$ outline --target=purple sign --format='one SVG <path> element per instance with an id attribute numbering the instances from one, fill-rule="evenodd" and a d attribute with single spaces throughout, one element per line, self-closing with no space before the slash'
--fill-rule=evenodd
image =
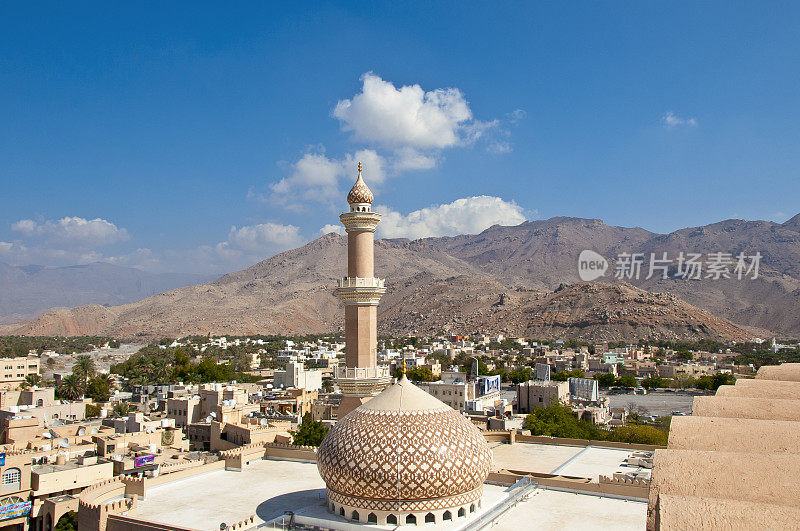
<path id="1" fill-rule="evenodd" d="M 155 455 L 146 455 L 144 456 L 136 457 L 134 460 L 134 467 L 139 467 L 154 463 Z"/>

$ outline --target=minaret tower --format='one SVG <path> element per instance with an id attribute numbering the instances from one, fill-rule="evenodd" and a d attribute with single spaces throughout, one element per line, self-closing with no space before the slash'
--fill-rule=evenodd
<path id="1" fill-rule="evenodd" d="M 348 234 L 348 276 L 338 281 L 336 293 L 345 305 L 345 331 L 346 343 L 345 366 L 337 369 L 336 382 L 344 394 L 338 412 L 339 419 L 380 392 L 392 382 L 389 367 L 379 367 L 377 363 L 377 305 L 385 292 L 384 279 L 374 278 L 374 234 L 381 215 L 370 210 L 374 196 L 363 180 L 361 163 L 358 163 L 358 177 L 347 198 L 351 211 L 340 214 L 340 219 Z"/>

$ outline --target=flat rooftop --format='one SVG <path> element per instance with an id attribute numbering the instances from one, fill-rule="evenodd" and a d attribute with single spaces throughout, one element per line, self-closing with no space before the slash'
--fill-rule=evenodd
<path id="1" fill-rule="evenodd" d="M 633 451 L 624 449 L 617 449 L 591 446 L 585 447 L 578 447 L 529 443 L 506 444 L 500 443 L 490 443 L 494 456 L 493 470 L 502 469 L 591 478 L 596 482 L 601 474 L 610 477 L 617 471 L 632 472 L 637 471 L 649 478 L 649 469 L 628 466 L 623 464 L 626 459 Z"/>
<path id="2" fill-rule="evenodd" d="M 324 513 L 325 486 L 314 463 L 273 460 L 253 461 L 241 472 L 219 470 L 149 488 L 145 500 L 140 500 L 136 516 L 146 520 L 206 531 L 217 531 L 222 523 L 231 525 L 256 513 L 258 523 L 270 521 L 283 515 L 284 511 Z M 526 529 L 534 527 L 544 529 L 587 529 L 591 528 L 644 529 L 647 503 L 564 492 L 536 489 L 527 499 L 505 513 L 493 529 Z M 601 474 L 611 476 L 615 470 L 636 470 L 619 466 L 632 451 L 592 447 L 580 447 L 519 443 L 514 445 L 498 444 L 493 446 L 495 457 L 494 469 L 511 469 L 595 478 Z M 496 490 L 505 488 L 486 485 L 486 503 Z"/>
<path id="3" fill-rule="evenodd" d="M 164 484 L 147 490 L 145 499 L 139 502 L 136 517 L 151 521 L 182 526 L 205 531 L 219 531 L 221 523 L 233 524 L 255 514 L 262 523 L 281 516 L 285 510 L 294 511 L 324 501 L 325 485 L 319 474 L 315 463 L 308 463 L 274 460 L 258 460 L 250 463 L 243 472 L 219 470 Z"/>
<path id="4" fill-rule="evenodd" d="M 632 530 L 641 531 L 646 528 L 647 503 L 550 490 L 536 489 L 527 499 L 507 511 L 491 530 L 519 531 L 525 529 L 546 529 L 593 530 L 597 529 Z"/>

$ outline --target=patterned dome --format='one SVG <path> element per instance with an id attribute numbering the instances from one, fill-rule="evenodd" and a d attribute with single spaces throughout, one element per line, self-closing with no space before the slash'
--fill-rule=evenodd
<path id="1" fill-rule="evenodd" d="M 367 203 L 372 204 L 374 200 L 374 197 L 371 191 L 367 186 L 362 177 L 361 172 L 361 163 L 358 163 L 358 175 L 357 180 L 347 196 L 347 200 L 349 204 L 360 203 Z"/>
<path id="2" fill-rule="evenodd" d="M 334 425 L 320 446 L 317 457 L 319 471 L 327 486 L 329 499 L 337 504 L 374 510 L 423 511 L 444 509 L 474 502 L 479 498 L 492 461 L 492 454 L 483 436 L 470 421 L 447 405 L 417 387 L 404 376 L 401 380 L 350 413 Z"/>

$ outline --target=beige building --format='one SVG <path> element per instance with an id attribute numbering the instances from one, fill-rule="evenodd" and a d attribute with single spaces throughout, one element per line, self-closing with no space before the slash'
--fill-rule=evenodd
<path id="1" fill-rule="evenodd" d="M 532 380 L 527 382 L 520 383 L 517 388 L 517 404 L 518 412 L 526 414 L 531 413 L 533 409 L 538 408 L 546 407 L 554 403 L 569 404 L 569 382 L 545 381 Z"/>
<path id="2" fill-rule="evenodd" d="M 187 396 L 189 397 L 171 398 L 167 400 L 166 407 L 167 416 L 175 421 L 176 427 L 184 427 L 196 422 L 199 422 L 203 416 L 202 411 L 200 406 L 201 400 L 199 396 Z"/>
<path id="3" fill-rule="evenodd" d="M 688 364 L 666 364 L 658 366 L 659 376 L 667 378 L 686 377 L 697 377 L 714 373 L 715 369 L 713 365 L 697 364 Z"/>
<path id="4" fill-rule="evenodd" d="M 23 382 L 28 375 L 39 375 L 40 369 L 39 358 L 33 357 L 19 357 L 17 358 L 0 358 L 0 387 L 8 388 L 16 386 Z"/>
<path id="5" fill-rule="evenodd" d="M 761 367 L 755 379 L 740 379 L 732 386 L 721 386 L 714 396 L 699 396 L 694 398 L 692 416 L 673 416 L 667 449 L 655 451 L 647 517 L 647 529 L 654 531 L 672 529 L 796 529 L 800 518 L 797 497 L 800 479 L 800 363 L 787 363 L 782 365 Z"/>
<path id="6" fill-rule="evenodd" d="M 85 420 L 86 401 L 69 402 L 56 400 L 54 396 L 54 388 L 49 388 L 39 388 L 13 392 L 7 390 L 3 395 L 3 400 L 9 403 L 16 401 L 18 405 L 3 406 L 0 410 L 0 440 L 4 444 L 20 444 L 41 435 L 43 431 L 63 422 L 75 422 Z"/>
<path id="7" fill-rule="evenodd" d="M 318 391 L 322 386 L 322 371 L 313 369 L 305 369 L 304 362 L 297 362 L 291 361 L 287 363 L 285 370 L 276 370 L 274 373 L 274 386 L 286 388 L 302 388 L 311 391 Z"/>
<path id="8" fill-rule="evenodd" d="M 475 385 L 471 383 L 460 381 L 447 382 L 445 381 L 437 381 L 433 382 L 417 382 L 417 387 L 425 391 L 431 395 L 457 411 L 465 411 L 467 402 L 475 399 Z"/>

